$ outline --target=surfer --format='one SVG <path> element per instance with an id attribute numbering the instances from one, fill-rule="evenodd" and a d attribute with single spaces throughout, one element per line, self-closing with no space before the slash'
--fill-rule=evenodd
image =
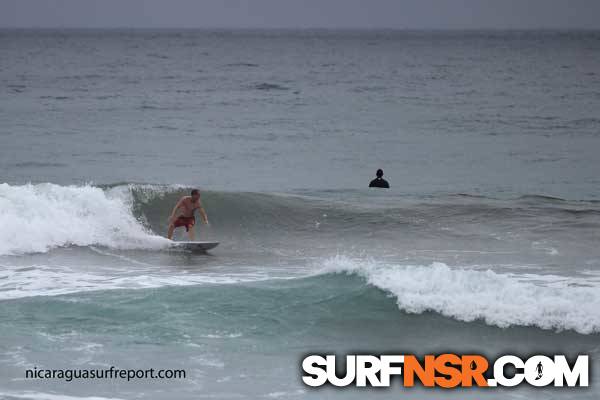
<path id="1" fill-rule="evenodd" d="M 374 187 L 379 188 L 390 188 L 389 183 L 384 179 L 383 178 L 383 170 L 379 168 L 376 172 L 376 178 L 371 181 L 369 185 L 370 188 Z"/>
<path id="2" fill-rule="evenodd" d="M 200 193 L 197 189 L 193 189 L 190 196 L 184 196 L 178 201 L 173 210 L 169 219 L 168 238 L 172 239 L 175 228 L 185 226 L 190 241 L 195 241 L 195 235 L 194 228 L 195 222 L 194 212 L 198 209 L 204 224 L 208 225 L 208 220 L 207 215 L 200 201 Z"/>

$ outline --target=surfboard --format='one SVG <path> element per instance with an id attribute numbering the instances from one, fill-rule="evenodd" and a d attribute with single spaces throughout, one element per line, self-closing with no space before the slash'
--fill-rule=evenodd
<path id="1" fill-rule="evenodd" d="M 205 252 L 209 250 L 214 248 L 219 245 L 219 242 L 197 241 L 179 241 L 171 243 L 171 248 L 179 249 L 196 252 Z"/>

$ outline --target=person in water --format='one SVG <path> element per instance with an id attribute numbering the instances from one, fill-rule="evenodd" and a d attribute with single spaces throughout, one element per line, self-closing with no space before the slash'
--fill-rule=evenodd
<path id="1" fill-rule="evenodd" d="M 376 172 L 376 178 L 371 181 L 369 185 L 370 188 L 374 187 L 379 188 L 390 188 L 389 183 L 384 179 L 383 178 L 383 170 L 379 168 Z"/>
<path id="2" fill-rule="evenodd" d="M 172 239 L 174 230 L 178 227 L 185 227 L 190 241 L 195 241 L 195 236 L 194 228 L 195 222 L 194 212 L 198 209 L 204 224 L 208 225 L 207 215 L 200 201 L 200 193 L 197 189 L 193 189 L 190 196 L 184 196 L 178 201 L 173 210 L 169 219 L 168 235 L 168 239 Z"/>

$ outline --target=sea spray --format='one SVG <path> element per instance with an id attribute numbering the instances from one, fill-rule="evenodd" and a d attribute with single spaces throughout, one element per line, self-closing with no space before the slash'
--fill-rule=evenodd
<path id="1" fill-rule="evenodd" d="M 101 245 L 119 248 L 145 248 L 160 247 L 167 241 L 151 233 L 133 216 L 126 192 L 118 191 L 106 191 L 100 188 L 87 185 L 83 186 L 62 186 L 49 183 L 12 186 L 5 183 L 0 186 L 0 255 L 22 254 L 36 252 L 44 252 L 60 246 L 76 245 L 80 246 Z"/>

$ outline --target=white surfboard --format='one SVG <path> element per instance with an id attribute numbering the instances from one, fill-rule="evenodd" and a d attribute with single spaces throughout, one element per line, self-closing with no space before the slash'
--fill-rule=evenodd
<path id="1" fill-rule="evenodd" d="M 172 243 L 171 246 L 173 248 L 191 251 L 198 252 L 205 252 L 209 250 L 214 248 L 219 245 L 219 242 L 199 241 L 178 241 Z"/>

